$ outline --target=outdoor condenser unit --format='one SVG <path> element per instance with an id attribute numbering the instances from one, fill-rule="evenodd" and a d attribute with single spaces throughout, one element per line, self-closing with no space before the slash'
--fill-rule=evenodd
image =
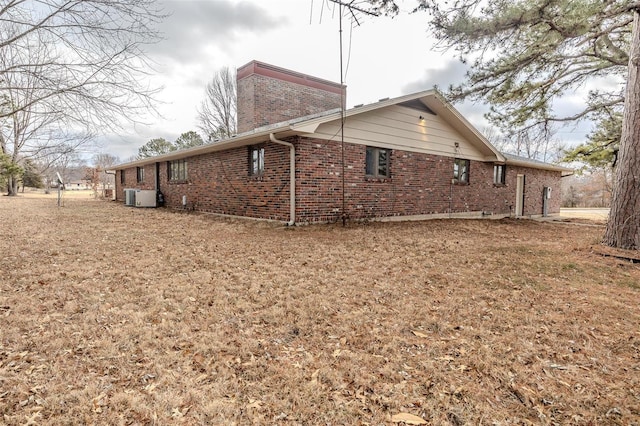
<path id="1" fill-rule="evenodd" d="M 135 207 L 157 207 L 156 200 L 156 190 L 135 190 Z"/>
<path id="2" fill-rule="evenodd" d="M 134 189 L 124 189 L 125 199 L 125 206 L 135 206 L 136 204 L 136 190 Z"/>

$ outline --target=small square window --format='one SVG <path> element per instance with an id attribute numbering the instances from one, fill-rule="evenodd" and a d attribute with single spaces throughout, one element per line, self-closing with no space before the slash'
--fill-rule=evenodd
<path id="1" fill-rule="evenodd" d="M 378 178 L 386 178 L 390 177 L 390 150 L 381 148 L 367 147 L 366 150 L 366 175 Z"/>
<path id="2" fill-rule="evenodd" d="M 506 181 L 506 165 L 502 164 L 498 164 L 494 165 L 494 184 L 497 185 L 505 185 Z"/>
<path id="3" fill-rule="evenodd" d="M 249 174 L 253 176 L 259 176 L 264 173 L 265 159 L 265 151 L 264 147 L 251 147 L 249 151 Z"/>
<path id="4" fill-rule="evenodd" d="M 139 183 L 144 182 L 144 167 L 137 167 L 137 182 Z"/>
<path id="5" fill-rule="evenodd" d="M 454 161 L 454 171 L 453 178 L 456 183 L 463 184 L 469 184 L 469 176 L 470 160 L 460 159 L 456 158 Z"/>

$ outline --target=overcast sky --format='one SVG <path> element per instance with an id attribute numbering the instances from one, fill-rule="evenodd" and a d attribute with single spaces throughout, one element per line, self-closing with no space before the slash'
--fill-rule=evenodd
<path id="1" fill-rule="evenodd" d="M 225 66 L 236 68 L 254 59 L 336 82 L 340 82 L 339 25 L 337 10 L 333 11 L 326 0 L 162 0 L 165 10 L 171 14 L 160 26 L 165 40 L 149 48 L 149 57 L 157 63 L 156 74 L 149 83 L 165 87 L 159 95 L 161 118 L 147 118 L 148 126 L 139 125 L 104 139 L 100 150 L 116 155 L 123 161 L 137 154 L 138 148 L 152 138 L 161 137 L 173 141 L 181 133 L 197 129 L 196 109 L 202 100 L 205 86 L 216 71 Z M 410 14 L 405 11 L 395 18 L 357 16 L 361 25 L 356 27 L 349 19 L 343 22 L 344 59 L 347 89 L 347 106 L 374 102 L 381 98 L 398 96 L 431 88 L 435 85 L 444 88 L 463 80 L 465 67 L 450 54 L 437 51 L 427 33 L 427 13 Z M 487 126 L 482 117 L 487 108 L 481 105 L 464 104 L 455 106 L 481 131 Z M 564 129 L 558 136 L 571 144 L 582 139 L 585 127 L 580 130 Z M 399 2 L 409 9 L 414 2 Z M 568 99 L 566 103 L 569 109 L 574 101 Z"/>

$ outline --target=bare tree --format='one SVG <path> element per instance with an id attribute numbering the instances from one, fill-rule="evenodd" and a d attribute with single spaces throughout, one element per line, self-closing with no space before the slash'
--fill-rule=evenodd
<path id="1" fill-rule="evenodd" d="M 499 130 L 497 127 L 491 125 L 484 127 L 481 133 L 495 148 L 502 152 L 511 152 L 510 148 L 512 144 L 510 138 Z"/>
<path id="2" fill-rule="evenodd" d="M 212 79 L 207 85 L 205 91 L 205 98 L 198 109 L 199 128 L 203 131 L 209 141 L 230 137 L 236 133 L 237 100 L 235 71 L 231 71 L 228 67 L 224 67 L 219 71 L 215 73 Z"/>
<path id="3" fill-rule="evenodd" d="M 502 133 L 495 127 L 491 126 L 486 128 L 483 134 L 492 145 L 502 152 L 507 153 L 526 158 L 547 162 L 558 162 L 563 155 L 563 147 L 560 141 L 554 137 L 556 132 L 552 125 L 546 125 L 542 124 L 511 132 L 507 134 Z"/>
<path id="4" fill-rule="evenodd" d="M 554 136 L 556 132 L 552 124 L 546 123 L 541 123 L 512 133 L 510 139 L 512 141 L 511 146 L 512 152 L 516 155 L 545 162 L 557 160 L 558 153 L 562 150 L 559 149 L 560 143 Z"/>
<path id="5" fill-rule="evenodd" d="M 107 171 L 115 165 L 119 163 L 120 161 L 118 157 L 111 154 L 105 153 L 98 153 L 93 156 L 94 167 L 98 173 L 98 182 L 102 188 L 102 193 L 104 197 L 104 190 L 108 188 L 115 188 L 115 176 L 112 174 L 108 174 Z"/>
<path id="6" fill-rule="evenodd" d="M 11 0 L 0 5 L 0 116 L 3 122 L 2 151 L 10 156 L 15 164 L 26 158 L 38 159 L 38 155 L 50 155 L 53 147 L 65 144 L 55 138 L 68 133 L 85 136 L 77 137 L 74 141 L 89 141 L 93 135 L 106 129 L 116 129 L 127 121 L 136 121 L 154 108 L 153 96 L 155 91 L 146 85 L 144 78 L 151 69 L 144 54 L 144 45 L 160 40 L 153 25 L 163 17 L 153 0 Z"/>
<path id="7" fill-rule="evenodd" d="M 77 150 L 71 149 L 65 152 L 58 152 L 52 155 L 45 176 L 45 185 L 49 187 L 57 181 L 57 174 L 61 175 L 64 185 L 75 177 L 73 175 L 75 170 L 83 168 L 84 166 L 83 162 L 79 156 Z"/>
<path id="8" fill-rule="evenodd" d="M 0 49 L 0 67 L 4 69 L 15 62 L 33 62 L 32 73 L 22 73 L 10 72 L 2 74 L 4 86 L 2 92 L 5 101 L 3 109 L 5 113 L 0 115 L 0 150 L 9 156 L 11 163 L 18 165 L 26 160 L 36 159 L 41 147 L 50 145 L 43 140 L 51 137 L 52 126 L 64 122 L 64 114 L 49 101 L 53 99 L 45 99 L 39 102 L 32 102 L 43 94 L 38 76 L 45 72 L 44 66 L 37 63 L 42 61 L 44 52 L 33 46 L 27 46 L 23 49 L 19 46 L 11 45 Z M 18 175 L 9 174 L 7 178 L 7 195 L 16 195 L 18 190 Z"/>

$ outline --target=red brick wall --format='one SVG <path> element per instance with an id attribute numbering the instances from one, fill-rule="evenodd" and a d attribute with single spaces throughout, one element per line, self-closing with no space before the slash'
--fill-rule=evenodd
<path id="1" fill-rule="evenodd" d="M 256 116 L 255 107 L 256 102 L 255 97 L 255 80 L 251 76 L 246 78 L 237 80 L 237 132 L 241 133 L 253 130 L 257 127 L 258 119 Z"/>
<path id="2" fill-rule="evenodd" d="M 553 190 L 548 213 L 558 213 L 560 206 L 560 173 L 535 169 L 507 166 L 506 185 L 498 186 L 493 185 L 493 164 L 471 161 L 469 185 L 457 185 L 450 183 L 453 176 L 453 158 L 396 150 L 391 153 L 390 171 L 391 177 L 387 179 L 372 179 L 365 176 L 365 146 L 345 144 L 345 199 L 347 218 L 357 219 L 378 217 L 484 211 L 495 214 L 512 214 L 515 210 L 517 173 L 526 175 L 524 215 L 542 215 L 542 187 L 551 186 Z M 167 180 L 167 162 L 160 163 L 160 190 L 164 193 L 167 207 L 182 208 L 182 196 L 187 195 L 187 208 L 217 213 L 273 219 L 285 221 L 289 219 L 289 148 L 280 145 L 265 143 L 265 171 L 262 177 L 249 176 L 249 148 L 245 147 L 188 158 L 188 182 L 170 184 Z M 342 172 L 340 143 L 302 138 L 290 138 L 296 147 L 296 222 L 302 222 L 340 221 L 342 209 Z M 125 170 L 127 181 L 124 187 L 153 188 L 155 164 L 146 167 L 144 185 L 135 185 L 136 168 Z M 122 188 L 118 186 L 118 200 L 124 200 Z"/>
<path id="3" fill-rule="evenodd" d="M 345 144 L 345 195 L 347 217 L 355 219 L 377 217 L 481 211 L 496 214 L 509 214 L 515 212 L 517 174 L 526 174 L 524 215 L 542 215 L 542 186 L 552 186 L 554 195 L 550 201 L 549 213 L 558 213 L 560 206 L 560 173 L 528 168 L 507 167 L 506 182 L 505 186 L 494 186 L 493 181 L 493 164 L 471 161 L 469 185 L 452 184 L 454 158 L 397 150 L 391 152 L 390 172 L 391 177 L 387 179 L 372 179 L 365 176 L 365 146 Z M 302 139 L 297 145 L 299 161 L 297 215 L 299 221 L 331 221 L 340 219 L 342 202 L 341 153 L 340 144 L 319 140 Z"/>
<path id="4" fill-rule="evenodd" d="M 516 174 L 521 174 L 525 175 L 525 191 L 524 216 L 535 215 L 541 215 L 543 211 L 543 187 L 547 186 L 552 188 L 552 194 L 549 200 L 548 214 L 556 214 L 560 212 L 561 202 L 561 172 L 546 171 L 520 167 L 512 167 L 508 173 L 512 181 L 512 185 L 515 192 L 516 180 Z"/>
<path id="5" fill-rule="evenodd" d="M 263 176 L 249 176 L 249 146 L 187 158 L 187 180 L 183 182 L 170 182 L 168 178 L 167 162 L 160 162 L 160 190 L 164 195 L 166 207 L 180 209 L 185 208 L 182 204 L 182 197 L 186 196 L 186 209 L 207 212 L 288 221 L 289 217 L 289 149 L 284 146 L 271 143 L 260 144 L 265 148 L 265 170 Z M 136 169 L 126 169 L 126 177 L 133 176 L 132 185 L 127 184 L 125 188 L 139 188 L 134 184 Z M 124 192 L 118 188 L 118 199 L 124 202 Z M 148 175 L 154 177 L 155 165 L 151 165 L 152 172 Z"/>
<path id="6" fill-rule="evenodd" d="M 137 189 L 150 190 L 155 189 L 155 164 L 149 164 L 144 166 L 144 180 L 141 182 L 137 182 L 137 168 L 135 167 L 123 170 L 118 170 L 115 177 L 116 187 L 116 200 L 124 202 L 124 189 L 128 189 L 133 188 Z M 125 182 L 121 184 L 121 174 L 125 174 Z"/>
<path id="7" fill-rule="evenodd" d="M 238 77 L 237 86 L 237 102 L 238 132 L 242 133 L 259 127 L 329 110 L 341 107 L 341 94 L 319 88 L 258 74 L 251 74 L 242 78 Z"/>

